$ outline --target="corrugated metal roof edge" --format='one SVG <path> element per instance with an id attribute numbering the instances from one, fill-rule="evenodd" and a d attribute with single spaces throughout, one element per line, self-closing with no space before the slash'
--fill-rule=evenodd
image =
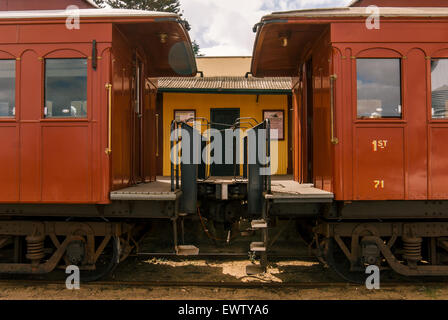
<path id="1" fill-rule="evenodd" d="M 159 79 L 159 89 L 164 90 L 182 90 L 212 90 L 217 91 L 230 90 L 234 92 L 236 90 L 250 91 L 259 90 L 271 91 L 280 90 L 291 90 L 292 86 L 292 78 L 288 77 L 249 78 L 241 77 L 224 77 L 186 78 L 166 77 Z"/>
<path id="2" fill-rule="evenodd" d="M 164 88 L 158 87 L 158 91 L 162 93 L 196 93 L 219 94 L 256 94 L 273 95 L 277 95 L 292 94 L 292 89 L 217 89 L 195 88 Z"/>

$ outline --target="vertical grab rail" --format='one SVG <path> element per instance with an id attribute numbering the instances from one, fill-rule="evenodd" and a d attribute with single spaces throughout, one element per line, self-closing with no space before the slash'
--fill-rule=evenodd
<path id="1" fill-rule="evenodd" d="M 178 127 L 179 123 L 177 121 L 173 120 L 170 127 L 170 159 L 171 165 L 170 163 L 171 179 L 171 193 L 180 188 L 179 187 L 179 174 L 180 168 L 179 149 L 179 136 Z"/>
<path id="2" fill-rule="evenodd" d="M 112 151 L 111 147 L 112 145 L 112 84 L 108 83 L 104 86 L 108 92 L 108 144 L 106 150 L 105 148 L 105 152 L 107 155 L 111 155 Z"/>
<path id="3" fill-rule="evenodd" d="M 271 140 L 270 121 L 269 119 L 266 119 L 266 138 L 267 158 L 266 160 L 268 171 L 266 178 L 266 189 L 268 194 L 271 194 L 271 165 L 272 161 L 271 156 L 271 144 L 270 146 Z"/>
<path id="4" fill-rule="evenodd" d="M 336 74 L 330 76 L 330 121 L 331 139 L 331 143 L 335 145 L 339 143 L 339 139 L 335 136 L 335 121 L 334 100 L 334 84 L 337 78 Z"/>
<path id="5" fill-rule="evenodd" d="M 170 127 L 170 163 L 171 181 L 171 192 L 173 192 L 175 191 L 174 182 L 174 158 L 173 160 L 172 155 L 174 144 L 172 137 L 174 129 L 175 121 L 172 121 Z"/>
<path id="6" fill-rule="evenodd" d="M 181 159 L 179 153 L 180 148 L 179 141 L 180 141 L 179 136 L 179 125 L 176 121 L 176 126 L 175 130 L 176 130 L 175 136 L 176 140 L 176 146 L 175 150 L 176 156 L 176 189 L 179 189 L 180 185 L 179 186 L 179 181 L 180 165 Z"/>
<path id="7" fill-rule="evenodd" d="M 159 157 L 159 115 L 157 112 L 155 116 L 156 120 L 156 157 Z"/>

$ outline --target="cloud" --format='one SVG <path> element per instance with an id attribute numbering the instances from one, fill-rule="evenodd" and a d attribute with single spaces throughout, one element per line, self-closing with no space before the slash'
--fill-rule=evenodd
<path id="1" fill-rule="evenodd" d="M 265 15 L 275 11 L 283 11 L 303 9 L 307 8 L 338 7 L 344 6 L 351 2 L 350 0 L 181 0 L 182 9 L 184 17 L 188 20 L 192 27 L 190 34 L 192 40 L 196 40 L 201 48 L 201 53 L 210 56 L 244 55 L 247 56 L 252 54 L 252 49 L 255 38 L 255 34 L 252 31 L 252 27 Z"/>

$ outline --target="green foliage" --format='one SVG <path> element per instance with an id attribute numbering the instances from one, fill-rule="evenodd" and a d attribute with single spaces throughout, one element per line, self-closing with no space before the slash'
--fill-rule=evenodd
<path id="1" fill-rule="evenodd" d="M 106 4 L 113 8 L 130 9 L 142 10 L 155 11 L 165 12 L 180 13 L 180 4 L 179 0 L 94 0 L 96 4 L 103 8 Z"/>
<path id="2" fill-rule="evenodd" d="M 200 48 L 199 43 L 198 45 L 196 41 L 193 41 L 192 43 L 193 51 L 196 56 L 202 56 L 204 55 L 200 53 Z"/>

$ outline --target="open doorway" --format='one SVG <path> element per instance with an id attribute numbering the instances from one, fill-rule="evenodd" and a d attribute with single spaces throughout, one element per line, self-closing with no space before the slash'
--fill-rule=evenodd
<path id="1" fill-rule="evenodd" d="M 236 151 L 236 145 L 235 141 L 232 142 L 233 150 L 226 150 L 226 146 L 231 144 L 226 144 L 224 130 L 226 129 L 230 129 L 230 126 L 233 125 L 240 116 L 240 109 L 236 108 L 235 109 L 225 108 L 220 108 L 218 109 L 210 109 L 211 116 L 212 128 L 216 129 L 221 131 L 222 141 L 222 156 L 223 154 L 222 164 L 217 164 L 213 163 L 210 168 L 210 176 L 233 176 L 235 172 L 235 168 L 234 164 L 225 164 L 225 158 L 226 152 L 233 152 L 234 156 Z"/>

